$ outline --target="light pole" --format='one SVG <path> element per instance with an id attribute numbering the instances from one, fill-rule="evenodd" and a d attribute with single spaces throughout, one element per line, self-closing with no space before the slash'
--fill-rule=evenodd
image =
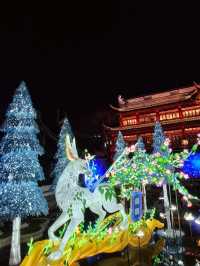
<path id="1" fill-rule="evenodd" d="M 138 251 L 139 263 L 139 265 L 141 265 L 141 261 L 140 250 L 140 245 L 141 247 L 140 242 L 140 240 L 143 236 L 144 238 L 144 232 L 141 230 L 139 230 L 136 235 L 138 238 L 138 249 L 139 247 Z"/>
<path id="2" fill-rule="evenodd" d="M 191 224 L 194 219 L 194 215 L 193 217 L 192 213 L 188 213 L 186 212 L 184 216 L 184 219 L 189 222 L 190 231 L 190 235 L 192 239 L 192 231 Z"/>

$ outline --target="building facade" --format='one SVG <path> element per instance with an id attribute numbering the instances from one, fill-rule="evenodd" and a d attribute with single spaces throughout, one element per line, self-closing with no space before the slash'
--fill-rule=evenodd
<path id="1" fill-rule="evenodd" d="M 191 86 L 168 91 L 125 100 L 119 95 L 118 102 L 118 107 L 111 106 L 112 110 L 118 115 L 118 126 L 114 127 L 105 124 L 104 128 L 105 142 L 110 158 L 113 156 L 115 147 L 116 138 L 119 131 L 121 131 L 127 144 L 130 145 L 136 142 L 139 136 L 142 136 L 145 142 L 147 150 L 151 150 L 152 140 L 152 135 L 156 121 L 160 121 L 161 124 L 164 130 L 165 135 L 170 138 L 172 146 L 174 150 L 179 150 L 183 148 L 189 148 L 196 140 L 197 133 L 200 133 L 200 85 L 195 83 Z"/>

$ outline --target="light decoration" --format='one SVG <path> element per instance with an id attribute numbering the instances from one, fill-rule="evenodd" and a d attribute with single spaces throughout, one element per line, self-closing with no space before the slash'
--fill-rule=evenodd
<path id="1" fill-rule="evenodd" d="M 176 211 L 177 209 L 175 205 L 171 205 L 171 209 L 172 211 Z"/>
<path id="2" fill-rule="evenodd" d="M 198 152 L 196 153 L 191 155 L 185 162 L 183 166 L 182 170 L 186 175 L 187 173 L 188 179 L 189 177 L 189 176 L 193 178 L 200 178 L 200 153 Z"/>
<path id="3" fill-rule="evenodd" d="M 51 175 L 54 179 L 52 184 L 51 189 L 52 190 L 54 191 L 57 184 L 58 180 L 62 173 L 65 168 L 69 162 L 69 161 L 66 156 L 65 145 L 65 138 L 67 134 L 70 136 L 71 140 L 72 140 L 74 136 L 72 131 L 71 126 L 68 119 L 66 118 L 65 118 L 62 125 L 57 145 L 57 151 L 54 157 L 55 164 L 52 172 Z"/>
<path id="4" fill-rule="evenodd" d="M 115 153 L 113 158 L 114 162 L 123 152 L 123 151 L 126 146 L 126 144 L 123 136 L 120 130 L 118 133 L 118 134 L 116 142 Z"/>
<path id="5" fill-rule="evenodd" d="M 193 221 L 195 219 L 192 213 L 190 213 L 186 212 L 184 215 L 184 219 L 187 221 Z"/>
<path id="6" fill-rule="evenodd" d="M 0 215 L 1 219 L 13 220 L 17 216 L 22 217 L 26 217 L 30 215 L 34 215 L 47 214 L 48 209 L 47 207 L 47 203 L 42 193 L 42 190 L 38 187 L 37 182 L 38 181 L 44 180 L 44 175 L 43 170 L 39 163 L 38 156 L 43 154 L 43 148 L 41 147 L 37 138 L 38 127 L 35 121 L 36 117 L 36 113 L 32 106 L 32 102 L 26 86 L 23 81 L 17 89 L 12 102 L 9 106 L 6 113 L 6 119 L 0 130 L 6 133 L 1 140 L 0 147 L 0 153 L 1 157 L 0 162 Z"/>
<path id="7" fill-rule="evenodd" d="M 120 183 L 121 185 L 121 197 L 129 199 L 131 198 L 131 194 L 134 189 L 138 189 L 141 190 L 142 182 L 146 181 L 150 184 L 158 185 L 161 186 L 165 182 L 171 185 L 174 190 L 178 190 L 181 194 L 187 198 L 197 198 L 189 194 L 188 190 L 181 184 L 180 180 L 185 178 L 184 177 L 183 173 L 179 171 L 180 168 L 184 162 L 191 154 L 195 153 L 195 152 L 198 147 L 197 143 L 194 145 L 191 151 L 184 151 L 177 153 L 169 152 L 169 140 L 166 140 L 165 143 L 161 147 L 162 154 L 158 152 L 152 154 L 148 154 L 145 150 L 136 149 L 135 145 L 125 149 L 119 161 L 116 161 L 112 169 L 112 175 L 110 175 L 108 181 L 111 186 L 115 186 Z M 109 189 L 109 185 L 107 189 Z"/>
<path id="8" fill-rule="evenodd" d="M 195 218 L 195 223 L 199 225 L 200 225 L 200 215 L 196 220 Z"/>
<path id="9" fill-rule="evenodd" d="M 189 200 L 187 203 L 187 207 L 190 208 L 192 207 L 192 204 Z"/>
<path id="10" fill-rule="evenodd" d="M 106 161 L 102 159 L 96 157 L 91 160 L 89 160 L 88 167 L 91 174 L 89 175 L 91 176 L 85 176 L 85 185 L 92 191 L 94 191 L 98 182 L 99 178 L 104 175 L 107 169 Z M 101 183 L 106 181 L 107 179 L 107 177 L 105 177 L 105 178 L 101 180 Z M 110 174 L 112 175 L 112 171 Z"/>
<path id="11" fill-rule="evenodd" d="M 137 237 L 139 238 L 143 238 L 144 236 L 144 232 L 141 230 L 139 230 L 136 234 Z"/>
<path id="12" fill-rule="evenodd" d="M 32 105 L 31 98 L 24 82 L 23 81 L 17 89 L 12 101 L 7 110 L 6 114 L 6 118 L 1 128 L 4 134 L 1 140 L 0 147 L 0 218 L 6 220 L 11 220 L 13 224 L 10 258 L 9 265 L 18 265 L 21 259 L 20 248 L 20 232 L 21 218 L 24 218 L 28 216 L 37 216 L 42 214 L 47 215 L 48 211 L 48 207 L 47 202 L 44 197 L 42 191 L 38 186 L 37 182 L 44 179 L 44 174 L 39 162 L 38 156 L 43 154 L 43 148 L 41 147 L 37 138 L 37 134 L 39 131 L 38 127 L 35 121 L 36 117 L 36 113 Z"/>
<path id="13" fill-rule="evenodd" d="M 193 152 L 185 161 L 183 165 L 182 171 L 190 177 L 195 178 L 199 178 L 200 176 L 200 152 L 197 152 L 197 148 L 199 144 L 200 146 L 200 134 L 198 134 L 197 137 L 197 144 L 193 146 Z"/>
<path id="14" fill-rule="evenodd" d="M 165 217 L 167 216 L 163 213 L 160 213 L 159 216 L 163 219 L 167 218 Z"/>

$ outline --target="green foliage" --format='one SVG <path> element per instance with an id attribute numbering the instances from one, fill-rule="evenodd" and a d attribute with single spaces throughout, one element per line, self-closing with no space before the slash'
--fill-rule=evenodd
<path id="1" fill-rule="evenodd" d="M 53 246 L 53 242 L 52 241 L 48 241 L 48 243 L 44 246 L 43 253 L 46 257 L 47 256 L 49 255 L 51 251 Z"/>
<path id="2" fill-rule="evenodd" d="M 161 147 L 161 148 L 164 153 L 157 152 L 152 154 L 148 154 L 145 150 L 137 149 L 133 152 L 125 151 L 123 155 L 112 165 L 112 168 L 107 186 L 103 186 L 99 188 L 101 193 L 104 193 L 107 200 L 111 199 L 115 194 L 113 188 L 120 184 L 121 189 L 120 196 L 122 198 L 130 199 L 132 194 L 132 190 L 141 190 L 143 182 L 147 183 L 161 186 L 165 182 L 171 185 L 174 190 L 178 190 L 181 194 L 192 198 L 192 197 L 187 190 L 181 183 L 180 181 L 183 177 L 179 170 L 182 166 L 184 162 L 188 157 L 191 153 L 187 151 L 183 151 L 178 153 L 174 153 L 170 150 L 167 142 L 164 142 Z M 193 150 L 197 148 L 191 149 Z"/>
<path id="3" fill-rule="evenodd" d="M 136 235 L 139 229 L 142 227 L 145 228 L 143 227 L 147 227 L 146 221 L 143 219 L 140 220 L 130 224 L 129 226 L 129 230 L 131 234 Z"/>
<path id="4" fill-rule="evenodd" d="M 64 260 L 64 264 L 62 265 L 67 266 L 68 266 L 68 264 L 67 260 Z"/>
<path id="5" fill-rule="evenodd" d="M 156 213 L 156 209 L 154 208 L 152 209 L 147 211 L 144 215 L 144 220 L 151 219 L 151 221 L 154 217 L 155 219 Z"/>
<path id="6" fill-rule="evenodd" d="M 155 256 L 151 259 L 153 259 L 153 266 L 156 266 L 161 264 L 162 262 L 160 256 L 158 255 L 159 256 Z"/>
<path id="7" fill-rule="evenodd" d="M 73 214 L 72 207 L 72 205 L 69 205 L 71 206 L 67 209 L 67 213 L 69 217 L 70 218 L 71 218 Z"/>
<path id="8" fill-rule="evenodd" d="M 30 255 L 33 249 L 33 245 L 34 247 L 33 243 L 34 239 L 33 241 L 33 237 L 31 237 L 29 242 L 27 243 L 28 249 L 28 255 Z"/>
<path id="9" fill-rule="evenodd" d="M 61 229 L 59 231 L 59 237 L 62 238 L 63 237 L 66 230 L 67 224 L 65 223 Z"/>

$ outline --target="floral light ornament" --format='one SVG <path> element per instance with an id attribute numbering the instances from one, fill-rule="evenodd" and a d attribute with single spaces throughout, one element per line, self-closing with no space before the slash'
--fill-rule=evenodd
<path id="1" fill-rule="evenodd" d="M 194 215 L 193 217 L 192 213 L 190 213 L 186 212 L 184 215 L 184 219 L 187 221 L 193 221 L 194 219 Z"/>
<path id="2" fill-rule="evenodd" d="M 144 236 L 144 232 L 141 230 L 139 230 L 136 234 L 137 237 L 139 238 L 143 238 Z"/>
<path id="3" fill-rule="evenodd" d="M 164 143 L 165 146 L 169 146 L 170 142 L 170 139 L 168 138 L 166 138 L 164 142 Z"/>
<path id="4" fill-rule="evenodd" d="M 108 234 L 111 235 L 113 230 L 112 231 L 112 227 L 111 226 L 108 230 Z"/>
<path id="5" fill-rule="evenodd" d="M 132 145 L 130 146 L 125 148 L 126 154 L 132 153 L 135 152 L 136 148 L 136 145 Z"/>

